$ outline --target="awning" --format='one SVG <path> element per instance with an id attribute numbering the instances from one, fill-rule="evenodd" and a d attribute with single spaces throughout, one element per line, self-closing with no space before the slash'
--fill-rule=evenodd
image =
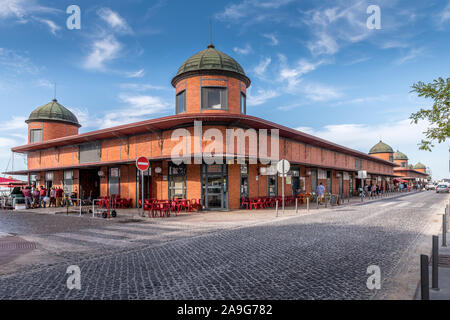
<path id="1" fill-rule="evenodd" d="M 400 183 L 399 182 L 403 183 L 407 183 L 408 181 L 407 180 L 399 179 L 394 179 L 394 182 Z"/>
<path id="2" fill-rule="evenodd" d="M 17 186 L 23 186 L 29 184 L 26 182 L 14 179 L 0 177 L 0 187 L 6 187 L 11 188 Z"/>

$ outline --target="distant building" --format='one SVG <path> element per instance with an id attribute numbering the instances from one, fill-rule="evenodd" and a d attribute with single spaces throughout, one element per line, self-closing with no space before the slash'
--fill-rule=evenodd
<path id="1" fill-rule="evenodd" d="M 407 181 L 410 185 L 417 184 L 418 181 L 423 184 L 428 180 L 428 174 L 426 171 L 426 166 L 420 162 L 415 165 L 408 164 L 408 157 L 403 153 L 399 151 L 394 152 L 392 148 L 384 142 L 380 141 L 380 142 L 370 149 L 369 154 L 393 162 L 399 166 L 393 168 L 395 176 L 397 181 L 403 180 Z"/>

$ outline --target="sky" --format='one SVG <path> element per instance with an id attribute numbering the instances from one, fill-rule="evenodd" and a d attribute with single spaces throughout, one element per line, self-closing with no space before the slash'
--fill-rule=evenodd
<path id="1" fill-rule="evenodd" d="M 365 152 L 380 140 L 408 155 L 410 164 L 421 162 L 430 168 L 434 179 L 449 178 L 449 141 L 436 145 L 432 152 L 417 150 L 428 123 L 411 124 L 410 114 L 432 105 L 432 101 L 419 98 L 410 89 L 418 81 L 429 82 L 440 77 L 449 78 L 450 64 L 450 1 L 438 0 L 421 1 L 409 0 L 333 1 L 303 0 L 170 1 L 166 0 L 91 1 L 0 0 L 0 172 L 12 169 L 23 169 L 27 166 L 23 156 L 17 154 L 12 162 L 10 147 L 26 144 L 27 134 L 25 120 L 34 109 L 51 101 L 55 90 L 58 101 L 76 114 L 82 126 L 80 133 L 117 125 L 175 114 L 175 94 L 170 82 L 180 65 L 193 54 L 206 48 L 210 38 L 210 18 L 212 22 L 212 37 L 215 47 L 236 59 L 252 81 L 247 98 L 247 114 L 263 118 Z M 72 3 L 80 7 L 80 29 L 69 29 L 66 23 L 72 12 L 65 12 Z M 380 10 L 380 28 L 367 28 L 373 12 L 367 8 L 376 4 Z"/>

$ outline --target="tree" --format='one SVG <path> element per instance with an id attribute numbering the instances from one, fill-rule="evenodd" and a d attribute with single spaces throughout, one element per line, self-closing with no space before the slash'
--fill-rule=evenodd
<path id="1" fill-rule="evenodd" d="M 426 84 L 422 82 L 417 82 L 412 86 L 413 90 L 410 92 L 416 92 L 420 98 L 421 97 L 430 98 L 434 100 L 433 106 L 429 109 L 421 109 L 417 112 L 410 115 L 411 122 L 417 124 L 419 120 L 428 120 L 430 127 L 424 132 L 425 136 L 418 145 L 419 145 L 419 149 L 431 151 L 434 146 L 432 142 L 436 140 L 440 143 L 450 137 L 450 121 L 449 117 L 450 109 L 450 78 L 444 79 L 440 77 L 439 79 L 435 80 L 431 83 Z"/>

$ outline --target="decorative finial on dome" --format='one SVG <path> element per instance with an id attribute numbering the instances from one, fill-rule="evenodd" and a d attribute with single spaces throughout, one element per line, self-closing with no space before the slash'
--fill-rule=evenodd
<path id="1" fill-rule="evenodd" d="M 207 48 L 215 48 L 213 44 L 212 43 L 212 19 L 210 16 L 210 31 L 209 29 L 210 33 L 210 43 Z"/>

